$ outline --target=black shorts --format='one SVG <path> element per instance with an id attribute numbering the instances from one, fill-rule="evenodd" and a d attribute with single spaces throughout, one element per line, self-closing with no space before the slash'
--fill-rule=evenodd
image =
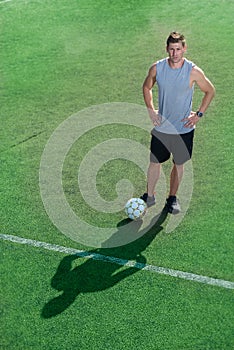
<path id="1" fill-rule="evenodd" d="M 150 161 L 154 163 L 162 163 L 168 160 L 172 153 L 173 158 L 173 162 L 178 165 L 182 165 L 192 157 L 193 141 L 194 133 L 194 129 L 188 133 L 175 135 L 176 134 L 167 134 L 157 131 L 153 128 L 152 132 Z"/>

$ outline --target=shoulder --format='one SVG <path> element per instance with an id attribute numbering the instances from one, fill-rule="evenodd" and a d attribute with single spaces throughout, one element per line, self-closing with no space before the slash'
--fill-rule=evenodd
<path id="1" fill-rule="evenodd" d="M 157 62 L 155 62 L 150 66 L 148 75 L 152 77 L 155 77 L 156 75 L 156 68 Z"/>
<path id="2" fill-rule="evenodd" d="M 151 68 L 158 69 L 156 68 L 164 65 L 168 65 L 167 64 L 168 59 L 167 58 L 163 58 L 163 59 L 158 60 L 152 64 Z"/>
<path id="3" fill-rule="evenodd" d="M 212 83 L 211 82 L 206 76 L 202 69 L 196 66 L 195 66 L 192 71 L 191 75 L 191 79 L 194 84 L 195 82 L 204 93 L 208 92 L 212 94 L 212 96 L 214 95 L 215 91 L 215 89 Z"/>
<path id="4" fill-rule="evenodd" d="M 160 68 L 166 65 L 167 67 L 168 63 L 168 58 L 163 58 L 163 59 L 156 61 L 155 66 L 156 64 L 156 67 Z"/>
<path id="5" fill-rule="evenodd" d="M 205 76 L 205 75 L 202 69 L 199 67 L 195 65 L 192 68 L 191 73 L 191 77 L 194 81 L 198 81 L 204 78 Z"/>
<path id="6" fill-rule="evenodd" d="M 185 69 L 186 69 L 192 72 L 193 68 L 196 67 L 195 63 L 191 61 L 186 58 L 184 60 L 184 65 Z"/>
<path id="7" fill-rule="evenodd" d="M 167 58 L 166 58 L 159 60 L 155 62 L 151 65 L 149 69 L 149 73 L 148 75 L 154 78 L 156 77 L 157 71 L 161 69 L 166 63 L 167 66 Z"/>

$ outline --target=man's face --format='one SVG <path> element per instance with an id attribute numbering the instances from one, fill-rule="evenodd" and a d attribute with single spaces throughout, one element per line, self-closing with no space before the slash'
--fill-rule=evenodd
<path id="1" fill-rule="evenodd" d="M 169 55 L 169 59 L 170 59 L 172 63 L 178 63 L 182 60 L 183 56 L 186 51 L 186 46 L 183 47 L 182 42 L 177 42 L 179 43 L 169 43 L 169 46 L 167 47 L 167 51 Z"/>

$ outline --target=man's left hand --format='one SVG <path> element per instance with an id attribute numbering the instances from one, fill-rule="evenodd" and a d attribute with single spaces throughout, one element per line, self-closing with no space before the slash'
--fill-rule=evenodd
<path id="1" fill-rule="evenodd" d="M 197 123 L 200 119 L 201 118 L 197 116 L 196 112 L 191 112 L 191 114 L 187 117 L 181 120 L 183 122 L 185 122 L 184 127 L 189 128 L 194 128 Z"/>

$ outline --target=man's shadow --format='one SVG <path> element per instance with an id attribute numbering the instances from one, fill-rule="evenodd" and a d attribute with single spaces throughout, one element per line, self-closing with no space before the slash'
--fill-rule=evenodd
<path id="1" fill-rule="evenodd" d="M 97 260 L 90 258 L 84 262 L 73 268 L 73 261 L 83 258 L 75 253 L 62 259 L 55 274 L 52 278 L 51 285 L 53 288 L 62 293 L 45 304 L 40 315 L 44 318 L 51 318 L 65 311 L 75 300 L 80 293 L 88 293 L 100 291 L 110 288 L 122 280 L 130 276 L 139 271 L 139 267 L 124 267 L 119 264 L 114 262 L 114 259 L 107 263 L 104 259 Z M 94 254 L 100 254 L 126 260 L 133 260 L 138 263 L 146 264 L 146 259 L 142 253 L 162 229 L 162 224 L 165 220 L 167 216 L 167 211 L 163 210 L 158 216 L 153 219 L 155 223 L 144 235 L 131 243 L 113 248 L 101 248 L 87 252 L 83 257 Z M 142 220 L 131 223 L 131 229 L 137 234 L 142 224 Z M 127 219 L 119 223 L 119 227 L 128 223 Z M 112 246 L 109 238 L 107 246 Z M 117 231 L 113 236 L 119 235 Z"/>

